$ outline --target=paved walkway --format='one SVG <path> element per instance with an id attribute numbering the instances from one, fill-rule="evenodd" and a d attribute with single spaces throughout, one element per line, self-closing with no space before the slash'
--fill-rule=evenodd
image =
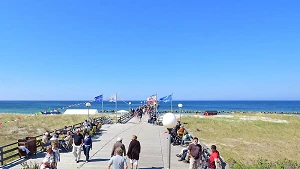
<path id="1" fill-rule="evenodd" d="M 135 118 L 131 119 L 128 123 L 124 124 L 119 124 L 103 125 L 102 130 L 102 135 L 98 135 L 93 138 L 93 148 L 90 152 L 90 162 L 86 163 L 84 154 L 82 153 L 80 162 L 76 164 L 73 154 L 70 152 L 65 153 L 61 153 L 61 162 L 58 163 L 58 169 L 97 169 L 102 169 L 107 168 L 113 144 L 116 142 L 117 137 L 122 137 L 124 143 L 126 147 L 126 152 L 131 139 L 132 135 L 137 135 L 139 140 L 141 144 L 141 151 L 139 163 L 139 169 L 166 169 L 167 167 L 168 135 L 163 133 L 167 131 L 164 127 L 160 126 L 153 126 L 147 122 L 147 116 L 144 116 L 141 123 Z M 178 162 L 175 154 L 179 153 L 182 148 L 181 146 L 172 146 L 171 159 L 171 169 L 183 169 L 188 168 L 188 164 L 182 162 Z M 40 153 L 31 159 L 26 161 L 32 161 L 40 163 L 44 155 Z M 21 165 L 19 165 L 4 167 L 5 168 L 20 169 Z M 127 159 L 128 165 L 130 161 Z"/>

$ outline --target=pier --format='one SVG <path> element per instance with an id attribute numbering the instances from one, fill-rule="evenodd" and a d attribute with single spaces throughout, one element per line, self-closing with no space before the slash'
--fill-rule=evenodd
<path id="1" fill-rule="evenodd" d="M 164 133 L 167 131 L 163 126 L 152 126 L 151 124 L 147 123 L 148 117 L 145 115 L 140 123 L 136 118 L 132 118 L 131 120 L 124 124 L 107 124 L 103 125 L 101 130 L 98 134 L 93 137 L 93 148 L 90 152 L 90 161 L 85 163 L 85 157 L 82 151 L 81 158 L 80 163 L 76 163 L 72 152 L 60 152 L 61 160 L 58 164 L 58 169 L 92 169 L 107 168 L 111 153 L 113 145 L 116 141 L 118 137 L 123 137 L 123 142 L 127 150 L 129 144 L 131 140 L 132 135 L 137 135 L 138 139 L 141 144 L 141 151 L 139 163 L 139 169 L 167 169 L 168 160 L 168 135 Z M 180 146 L 172 146 L 171 151 L 171 169 L 179 169 L 188 168 L 189 164 L 184 163 L 178 161 L 178 159 L 175 155 L 181 151 L 182 147 Z M 36 153 L 38 154 L 33 156 L 27 160 L 26 159 L 27 163 L 34 162 L 40 164 L 44 156 L 44 153 Z M 2 167 L 5 168 L 19 169 L 22 167 L 19 160 L 19 163 L 13 163 Z M 129 159 L 127 159 L 127 163 L 129 166 Z"/>

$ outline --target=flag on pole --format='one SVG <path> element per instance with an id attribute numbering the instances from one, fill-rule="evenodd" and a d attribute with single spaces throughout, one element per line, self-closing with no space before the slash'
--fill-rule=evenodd
<path id="1" fill-rule="evenodd" d="M 102 102 L 103 98 L 103 95 L 98 95 L 100 96 L 97 96 L 94 98 L 95 102 Z"/>
<path id="2" fill-rule="evenodd" d="M 168 102 L 171 102 L 172 100 L 172 94 L 167 96 L 166 96 L 159 99 L 159 102 L 166 102 L 164 103 Z"/>
<path id="3" fill-rule="evenodd" d="M 116 100 L 116 95 L 114 93 L 112 96 L 108 97 L 108 101 L 111 102 L 116 102 L 117 98 Z"/>
<path id="4" fill-rule="evenodd" d="M 156 94 L 154 95 L 153 95 L 147 98 L 147 101 L 150 102 L 156 102 L 157 98 Z"/>

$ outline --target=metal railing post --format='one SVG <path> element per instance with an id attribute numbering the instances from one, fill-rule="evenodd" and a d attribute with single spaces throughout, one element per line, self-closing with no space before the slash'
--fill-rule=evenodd
<path id="1" fill-rule="evenodd" d="M 0 166 L 3 166 L 4 163 L 3 158 L 4 160 L 3 155 L 3 147 L 1 145 L 0 150 Z"/>

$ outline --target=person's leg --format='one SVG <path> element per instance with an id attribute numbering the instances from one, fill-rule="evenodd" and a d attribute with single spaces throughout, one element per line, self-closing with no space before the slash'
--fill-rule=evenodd
<path id="1" fill-rule="evenodd" d="M 187 154 L 187 150 L 184 150 L 182 156 L 181 155 L 181 160 L 184 160 L 186 158 Z"/>
<path id="2" fill-rule="evenodd" d="M 195 161 L 194 158 L 190 158 L 190 162 L 189 169 L 195 169 L 194 166 Z"/>
<path id="3" fill-rule="evenodd" d="M 86 147 L 86 161 L 90 160 L 89 159 L 90 146 Z"/>
<path id="4" fill-rule="evenodd" d="M 86 146 L 83 146 L 83 150 L 85 157 L 86 155 Z"/>
<path id="5" fill-rule="evenodd" d="M 138 169 L 138 160 L 136 160 L 134 161 L 135 167 L 137 169 Z"/>
<path id="6" fill-rule="evenodd" d="M 196 160 L 194 161 L 196 161 L 195 166 L 196 169 L 198 169 L 200 166 L 200 158 Z"/>
<path id="7" fill-rule="evenodd" d="M 133 161 L 134 160 L 130 159 L 131 169 L 133 169 Z"/>
<path id="8" fill-rule="evenodd" d="M 75 145 L 74 144 L 72 151 L 72 152 L 74 156 L 76 161 L 77 161 L 77 149 Z"/>
<path id="9" fill-rule="evenodd" d="M 81 155 L 81 146 L 78 146 L 77 150 L 78 148 L 78 155 L 77 153 L 78 160 L 79 162 Z"/>

